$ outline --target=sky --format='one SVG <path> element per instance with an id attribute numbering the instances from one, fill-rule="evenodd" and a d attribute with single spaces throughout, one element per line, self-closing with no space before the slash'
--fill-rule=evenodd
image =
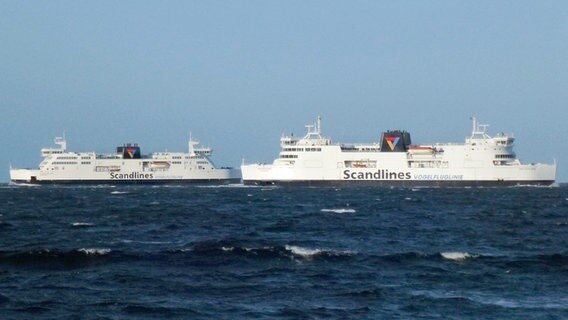
<path id="1" fill-rule="evenodd" d="M 53 146 L 53 138 L 65 133 L 69 150 L 110 153 L 125 142 L 139 142 L 143 153 L 186 150 L 189 133 L 214 150 L 213 161 L 220 166 L 239 166 L 244 158 L 246 163 L 270 162 L 278 156 L 281 133 L 305 134 L 305 126 L 321 115 L 323 133 L 339 143 L 376 142 L 385 129 L 403 129 L 411 132 L 413 143 L 462 142 L 471 133 L 471 115 L 490 125 L 489 133 L 514 133 L 517 153 L 522 162 L 558 163 L 557 181 L 568 182 L 568 1 L 408 1 L 268 1 L 0 1 L 0 169 L 0 183 L 9 181 L 9 167 L 38 167 L 41 147 Z"/>

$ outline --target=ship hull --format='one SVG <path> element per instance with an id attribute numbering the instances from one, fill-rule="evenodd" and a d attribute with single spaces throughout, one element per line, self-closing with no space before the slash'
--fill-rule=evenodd
<path id="1" fill-rule="evenodd" d="M 301 180 L 291 181 L 277 180 L 273 181 L 263 180 L 243 180 L 244 185 L 255 185 L 264 186 L 268 185 L 283 186 L 307 186 L 322 187 L 329 186 L 362 187 L 449 187 L 498 187 L 521 186 L 550 186 L 554 184 L 555 180 L 514 181 L 516 180 L 506 181 L 424 181 L 357 181 L 335 180 Z"/>
<path id="2" fill-rule="evenodd" d="M 97 173 L 91 172 L 80 175 L 75 172 L 64 175 L 62 174 L 55 174 L 32 169 L 10 169 L 11 182 L 17 184 L 112 184 L 213 184 L 225 184 L 240 183 L 241 179 L 240 170 L 234 169 L 216 169 L 212 171 L 199 173 L 180 173 L 173 175 L 160 175 L 155 173 L 133 172 L 125 172 L 121 173 L 113 172 Z"/>
<path id="3" fill-rule="evenodd" d="M 318 169 L 312 168 L 300 168 L 293 166 L 252 164 L 241 166 L 244 185 L 333 186 L 366 186 L 389 187 L 468 187 L 491 186 L 549 186 L 555 183 L 556 165 L 536 164 L 485 168 L 423 169 L 419 168 L 406 168 L 394 165 L 390 167 L 368 169 L 358 168 L 340 169 L 322 168 Z"/>
<path id="4" fill-rule="evenodd" d="M 36 180 L 32 181 L 26 180 L 11 180 L 11 183 L 18 184 L 56 185 L 59 184 L 65 185 L 69 185 L 73 184 L 78 185 L 98 185 L 102 184 L 117 185 L 156 185 L 163 184 L 161 185 L 174 184 L 188 184 L 211 185 L 236 184 L 241 182 L 241 178 L 235 178 L 231 179 L 164 179 L 142 180 L 65 180 Z"/>

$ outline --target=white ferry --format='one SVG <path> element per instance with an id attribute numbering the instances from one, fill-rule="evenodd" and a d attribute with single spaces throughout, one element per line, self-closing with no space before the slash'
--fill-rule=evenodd
<path id="1" fill-rule="evenodd" d="M 321 135 L 321 120 L 319 116 L 315 125 L 307 125 L 308 133 L 301 139 L 291 136 L 282 136 L 281 141 L 281 151 L 278 158 L 271 164 L 243 164 L 241 168 L 244 184 L 249 185 L 259 184 L 340 185 L 413 186 L 499 186 L 522 185 L 550 185 L 555 182 L 556 164 L 524 164 L 519 161 L 513 149 L 514 138 L 503 133 L 491 138 L 486 132 L 488 125 L 481 125 L 473 118 L 473 129 L 470 137 L 465 139 L 465 143 L 455 144 L 412 145 L 409 132 L 399 130 L 383 132 L 380 142 L 365 144 L 338 144 Z"/>
<path id="2" fill-rule="evenodd" d="M 142 155 L 138 144 L 127 144 L 117 147 L 115 154 L 97 154 L 93 152 L 75 152 L 67 151 L 67 142 L 65 138 L 57 137 L 54 143 L 60 147 L 41 149 L 43 160 L 40 164 L 38 169 L 22 169 L 10 168 L 10 178 L 12 183 L 29 183 L 33 184 L 54 183 L 165 183 L 195 182 L 200 183 L 239 183 L 241 179 L 240 170 L 231 168 L 216 168 L 210 159 L 212 148 L 197 147 L 199 142 L 189 137 L 189 152 L 160 152 L 147 155 Z"/>

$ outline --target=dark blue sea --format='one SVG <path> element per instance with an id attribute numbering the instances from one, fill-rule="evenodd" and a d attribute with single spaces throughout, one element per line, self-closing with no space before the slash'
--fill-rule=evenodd
<path id="1" fill-rule="evenodd" d="M 0 319 L 568 319 L 568 187 L 463 188 L 298 188 L 226 186 L 51 186 L 33 187 L 0 185 Z"/>

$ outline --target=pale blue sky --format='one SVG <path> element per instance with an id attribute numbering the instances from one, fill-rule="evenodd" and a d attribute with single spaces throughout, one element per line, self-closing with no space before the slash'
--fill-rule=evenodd
<path id="1" fill-rule="evenodd" d="M 269 162 L 278 155 L 280 133 L 304 134 L 304 124 L 313 122 L 318 114 L 322 116 L 324 133 L 334 140 L 344 142 L 376 142 L 382 129 L 409 129 L 415 143 L 461 142 L 470 131 L 470 115 L 491 124 L 490 132 L 515 132 L 519 159 L 529 162 L 552 162 L 555 157 L 559 165 L 558 180 L 568 181 L 568 32 L 568 1 L 302 1 L 0 1 L 0 168 L 0 182 L 8 182 L 8 166 L 36 167 L 40 161 L 39 148 L 52 145 L 53 138 L 65 130 L 70 150 L 108 153 L 123 142 L 139 142 L 144 152 L 185 150 L 189 131 L 215 150 L 214 161 L 219 165 L 239 165 L 243 156 L 247 162 Z"/>

